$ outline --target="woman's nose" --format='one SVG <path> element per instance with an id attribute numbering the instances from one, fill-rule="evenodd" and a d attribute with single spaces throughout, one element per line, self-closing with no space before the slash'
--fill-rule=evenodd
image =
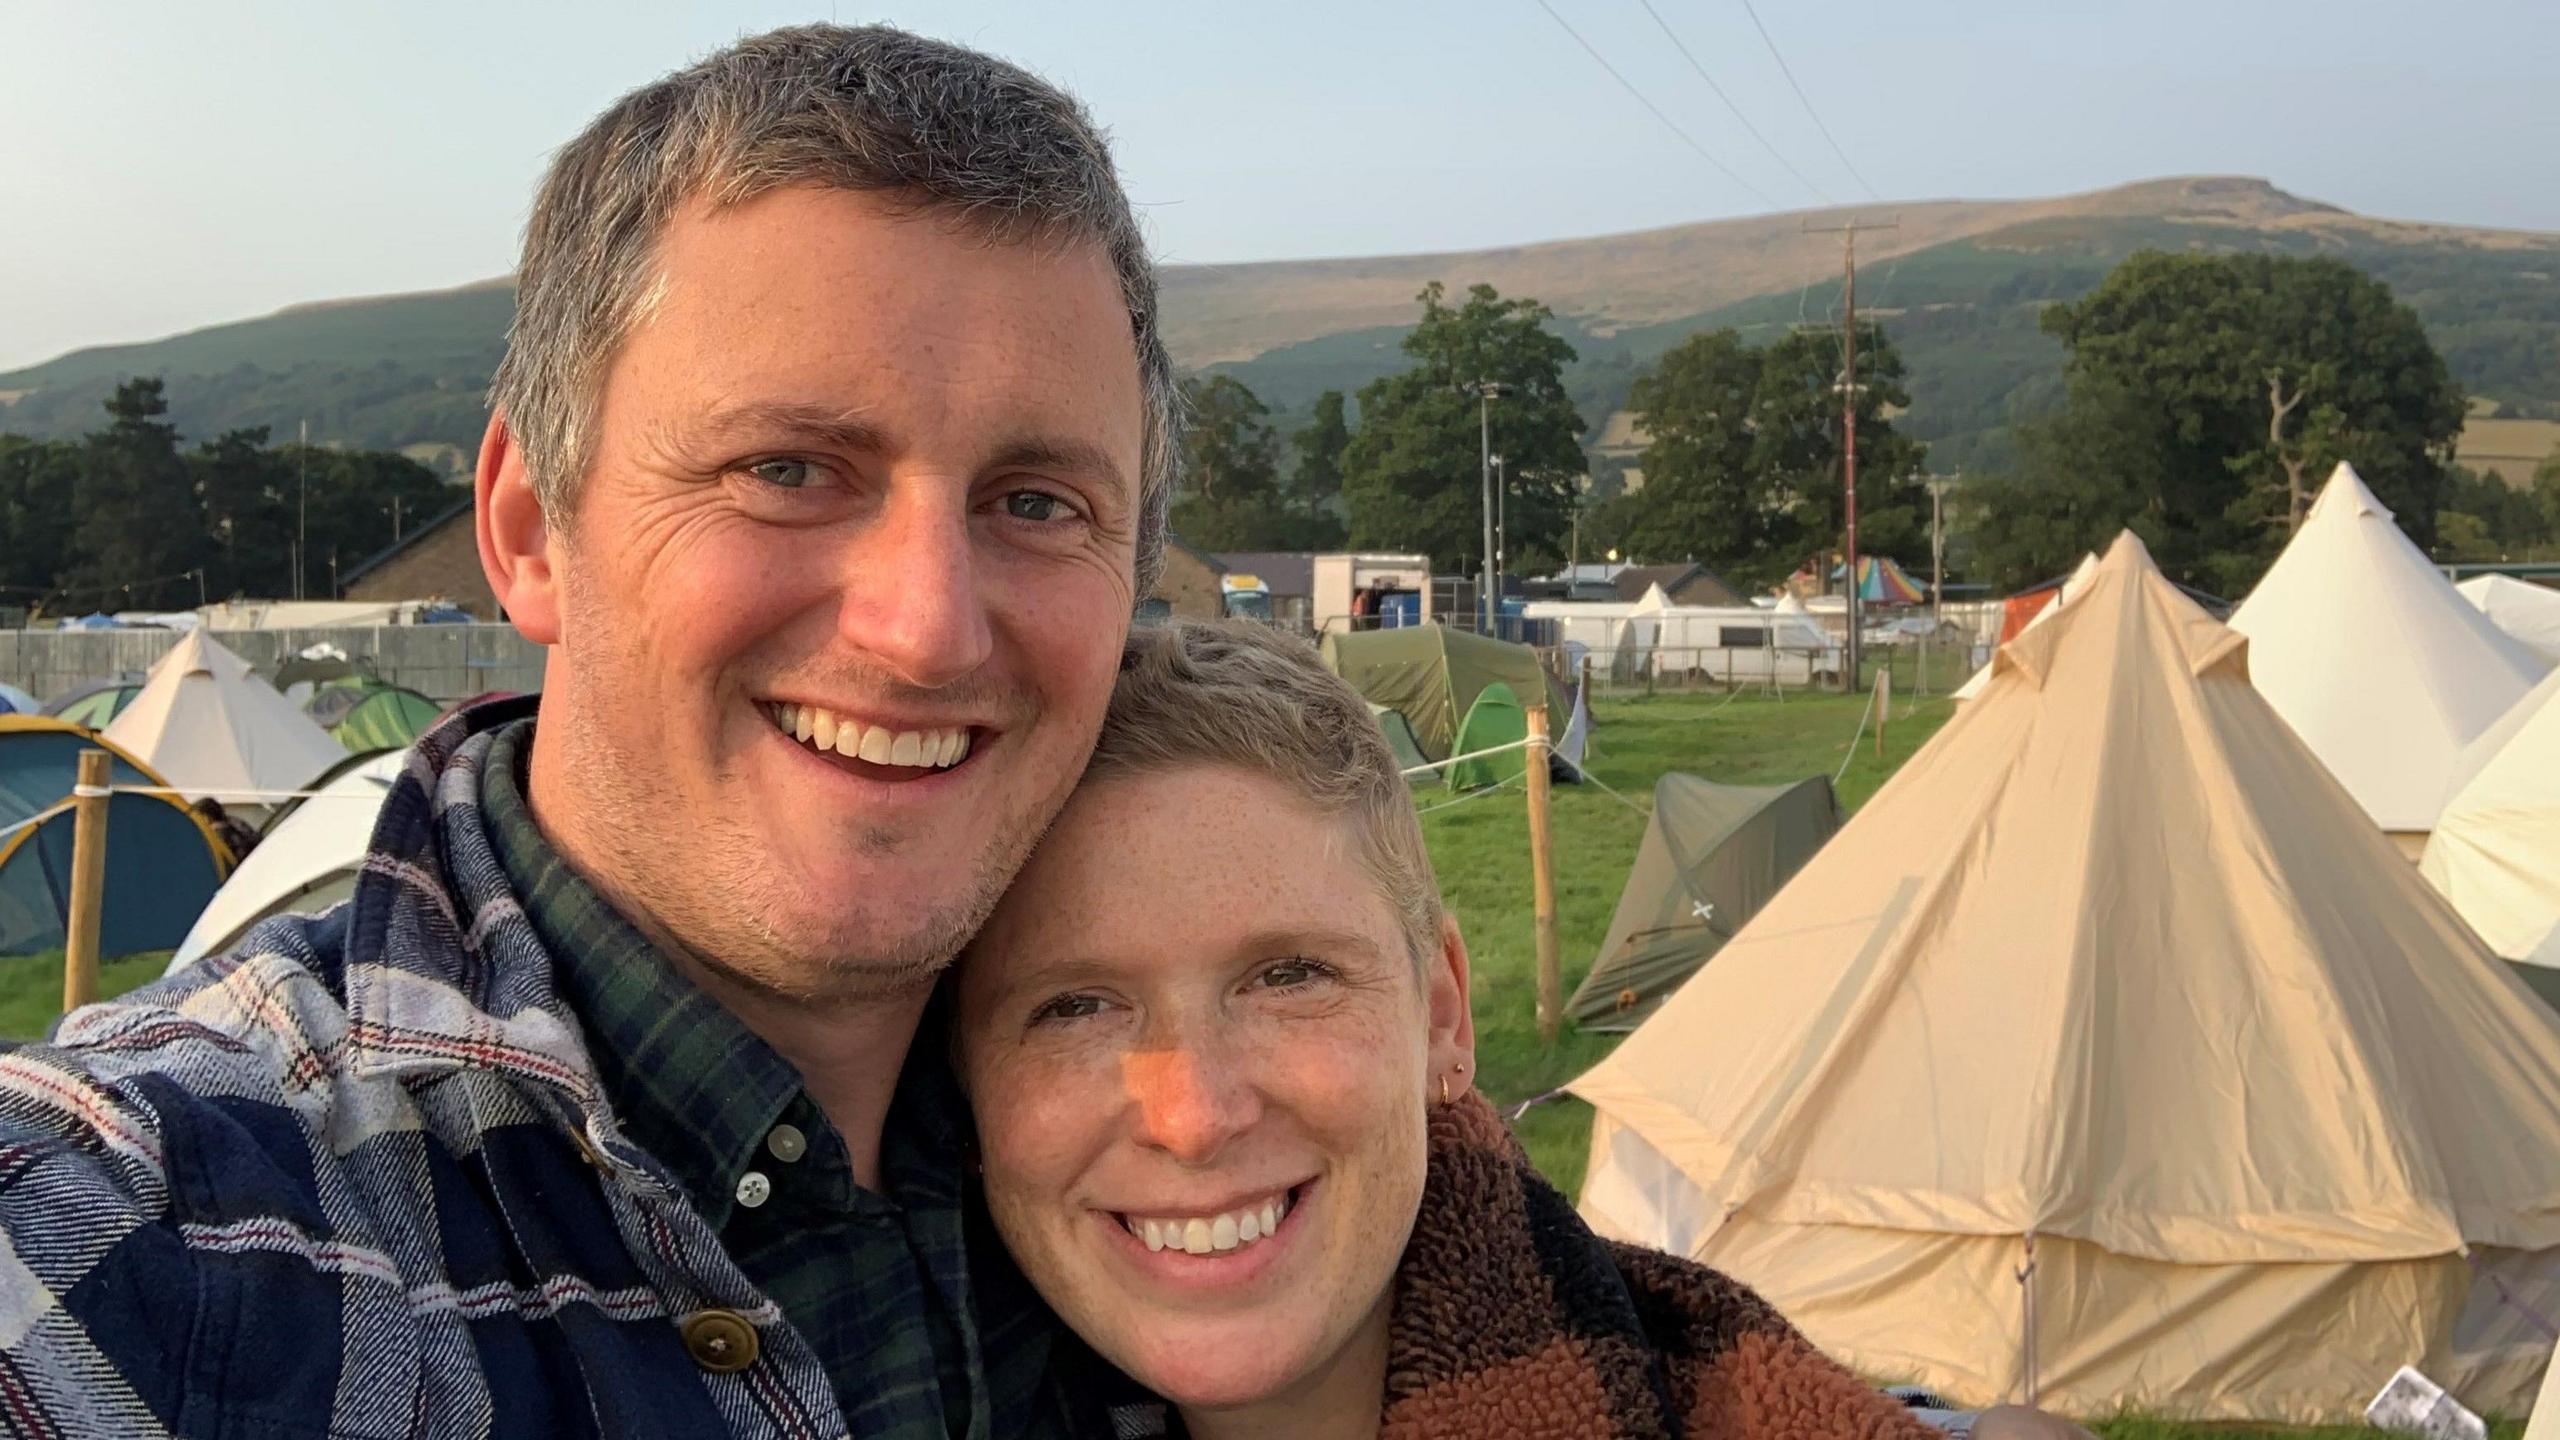
<path id="1" fill-rule="evenodd" d="M 1189 1165 L 1213 1161 L 1227 1142 L 1250 1128 L 1260 1116 L 1259 1090 L 1234 1065 L 1195 1048 L 1183 1047 L 1132 1053 L 1125 1061 L 1125 1076 L 1136 1115 L 1136 1140 Z"/>

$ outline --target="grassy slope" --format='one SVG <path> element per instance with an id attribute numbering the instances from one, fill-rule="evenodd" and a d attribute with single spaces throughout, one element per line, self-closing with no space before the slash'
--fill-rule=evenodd
<path id="1" fill-rule="evenodd" d="M 62 983 L 62 953 L 55 951 L 40 954 L 0 957 L 0 1041 L 38 1039 L 59 1015 Z M 105 961 L 100 966 L 99 991 L 101 998 L 115 997 L 159 977 L 167 966 L 168 952 L 154 952 Z"/>
<path id="2" fill-rule="evenodd" d="M 1830 695 L 1771 698 L 1665 695 L 1600 701 L 1591 770 L 1602 782 L 1648 808 L 1653 781 L 1668 770 L 1688 770 L 1725 783 L 1767 783 L 1834 771 L 1850 760 L 1840 788 L 1844 806 L 1854 809 L 1943 722 L 1953 707 L 1947 700 L 1896 701 L 1882 761 L 1875 757 L 1872 735 L 1846 752 L 1866 701 Z M 1424 815 L 1423 825 L 1444 892 L 1467 937 L 1475 968 L 1474 989 L 1482 1088 L 1499 1102 L 1512 1102 L 1554 1089 L 1607 1052 L 1617 1037 L 1567 1031 L 1553 1052 L 1541 1049 L 1534 1024 L 1535 956 L 1524 798 L 1514 790 Z M 1646 822 L 1595 786 L 1556 786 L 1554 808 L 1559 931 L 1565 992 L 1578 984 L 1602 938 Z M 1568 1194 L 1579 1188 L 1588 1142 L 1588 1108 L 1576 1100 L 1560 1099 L 1529 1112 L 1520 1128 L 1534 1162 Z M 1452 798 L 1446 791 L 1426 787 L 1417 798 L 1426 808 Z"/>

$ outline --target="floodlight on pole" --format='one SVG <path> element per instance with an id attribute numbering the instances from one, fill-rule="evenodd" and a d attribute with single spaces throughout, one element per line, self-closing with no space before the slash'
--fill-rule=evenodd
<path id="1" fill-rule="evenodd" d="M 1506 382 L 1480 379 L 1467 388 L 1480 400 L 1480 469 L 1482 530 L 1481 603 L 1480 612 L 1484 618 L 1483 633 L 1493 633 L 1493 619 L 1498 613 L 1498 599 L 1495 589 L 1495 522 L 1490 435 L 1490 402 L 1513 393 L 1516 387 Z"/>

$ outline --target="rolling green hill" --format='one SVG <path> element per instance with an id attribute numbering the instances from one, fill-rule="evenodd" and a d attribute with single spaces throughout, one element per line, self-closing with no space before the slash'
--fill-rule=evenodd
<path id="1" fill-rule="evenodd" d="M 2382 277 L 2419 312 L 2462 383 L 2506 417 L 2560 419 L 2560 236 L 2371 219 L 2289 195 L 2260 180 L 2193 177 L 2046 200 L 1925 202 L 1881 209 L 1899 225 L 1861 237 L 1861 308 L 1880 314 L 1910 363 L 1914 403 L 1905 424 L 1932 444 L 1939 469 L 1996 461 L 2015 422 L 2049 407 L 2060 394 L 2059 349 L 2035 325 L 2042 304 L 2083 294 L 2117 261 L 2143 247 L 2338 255 Z M 1837 240 L 1803 232 L 1820 216 L 1788 214 L 1460 254 L 1168 268 L 1164 276 L 1165 331 L 1182 365 L 1236 374 L 1289 422 L 1325 388 L 1351 389 L 1404 363 L 1397 346 L 1424 282 L 1485 283 L 1548 302 L 1582 357 L 1567 379 L 1596 437 L 1642 368 L 1686 335 L 1724 324 L 1755 332 L 1826 320 L 1837 296 Z M 315 438 L 380 449 L 440 443 L 470 454 L 482 424 L 481 400 L 513 301 L 503 279 L 451 291 L 315 304 L 149 343 L 84 350 L 0 378 L 0 430 L 69 435 L 92 427 L 114 378 L 141 372 L 168 377 L 175 421 L 191 437 L 259 423 L 284 436 L 308 418 Z"/>

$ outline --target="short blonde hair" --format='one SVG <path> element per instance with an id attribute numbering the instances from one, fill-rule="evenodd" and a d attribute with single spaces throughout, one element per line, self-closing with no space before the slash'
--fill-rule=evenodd
<path id="1" fill-rule="evenodd" d="M 1347 823 L 1359 847 L 1360 861 L 1395 912 L 1416 964 L 1439 948 L 1443 906 L 1406 781 L 1365 700 L 1323 664 L 1315 647 L 1254 621 L 1223 620 L 1138 627 L 1127 642 L 1112 700 L 1086 776 L 1087 781 L 1161 772 L 1192 765 L 1227 766 L 1270 778 L 1325 817 Z"/>

